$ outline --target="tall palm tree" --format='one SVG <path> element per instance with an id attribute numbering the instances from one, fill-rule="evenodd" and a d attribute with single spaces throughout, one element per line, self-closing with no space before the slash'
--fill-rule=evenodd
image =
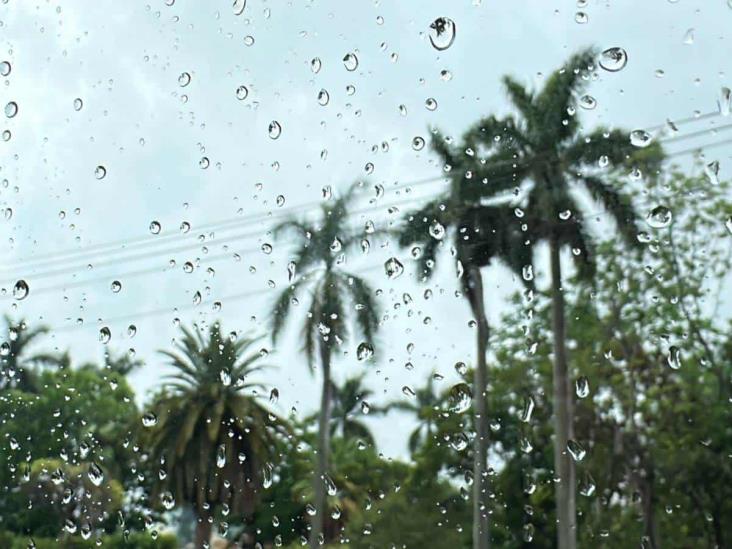
<path id="1" fill-rule="evenodd" d="M 525 220 L 533 240 L 547 242 L 549 247 L 551 284 L 553 344 L 554 348 L 553 367 L 554 388 L 553 401 L 555 433 L 554 457 L 555 473 L 560 480 L 556 484 L 556 497 L 558 528 L 558 546 L 564 549 L 576 548 L 575 474 L 573 462 L 567 450 L 567 442 L 573 438 L 573 402 L 567 362 L 561 250 L 570 246 L 580 275 L 590 278 L 594 269 L 592 240 L 580 215 L 583 210 L 577 192 L 584 192 L 592 201 L 600 203 L 616 223 L 621 236 L 630 243 L 636 243 L 635 211 L 631 201 L 619 188 L 616 176 L 631 170 L 653 177 L 660 166 L 663 154 L 657 143 L 641 138 L 643 147 L 634 146 L 629 132 L 618 129 L 597 128 L 589 133 L 582 133 L 576 107 L 595 103 L 593 98 L 582 94 L 594 71 L 596 54 L 591 48 L 573 55 L 561 69 L 553 73 L 540 90 L 530 91 L 508 75 L 502 81 L 515 113 L 501 118 L 490 116 L 478 122 L 466 135 L 466 150 L 477 151 L 473 158 L 475 166 L 494 173 L 487 182 L 485 195 L 528 183 Z"/>
<path id="2" fill-rule="evenodd" d="M 446 194 L 430 202 L 418 211 L 407 214 L 399 239 L 400 245 L 407 246 L 417 243 L 420 247 L 418 276 L 425 281 L 434 273 L 438 250 L 443 245 L 448 229 L 452 234 L 452 241 L 464 295 L 469 303 L 476 326 L 476 363 L 473 386 L 473 408 L 475 431 L 473 454 L 473 549 L 486 549 L 489 545 L 489 493 L 487 467 L 488 439 L 486 395 L 488 379 L 486 355 L 490 331 L 486 313 L 481 269 L 497 259 L 518 274 L 531 262 L 531 249 L 520 220 L 506 204 L 483 202 L 486 182 L 510 172 L 510 167 L 475 165 L 471 156 L 460 152 L 449 144 L 447 139 L 436 133 L 431 144 L 451 174 L 451 188 Z M 494 194 L 508 187 L 492 189 Z M 504 159 L 510 159 L 510 152 L 504 155 Z"/>
<path id="3" fill-rule="evenodd" d="M 226 502 L 233 514 L 251 514 L 256 496 L 266 478 L 267 461 L 272 457 L 276 441 L 285 428 L 257 397 L 261 386 L 248 380 L 251 375 L 262 369 L 260 350 L 254 347 L 260 338 L 223 338 L 219 324 L 213 324 L 206 335 L 202 328 L 182 329 L 182 337 L 176 342 L 174 351 L 161 351 L 169 360 L 175 371 L 164 384 L 164 391 L 154 402 L 152 415 L 143 415 L 143 424 L 150 428 L 149 445 L 153 459 L 160 463 L 161 480 L 156 491 L 165 506 L 170 507 L 171 498 L 191 506 L 196 516 L 195 548 L 199 549 L 209 542 L 212 528 L 212 518 L 216 508 Z"/>
<path id="4" fill-rule="evenodd" d="M 303 274 L 295 278 L 274 303 L 272 317 L 272 342 L 278 341 L 300 295 L 308 298 L 307 308 L 303 312 L 302 335 L 303 347 L 310 369 L 314 371 L 317 354 L 321 370 L 322 387 L 318 426 L 318 459 L 314 480 L 315 508 L 309 546 L 318 547 L 323 531 L 323 522 L 326 509 L 326 476 L 329 466 L 330 432 L 332 397 L 331 364 L 336 347 L 349 340 L 349 319 L 368 345 L 372 345 L 378 322 L 378 314 L 372 291 L 365 280 L 342 269 L 346 251 L 360 243 L 362 234 L 348 227 L 348 205 L 356 188 L 352 185 L 343 196 L 322 205 L 320 219 L 313 223 L 291 218 L 274 228 L 276 237 L 288 231 L 299 240 L 292 264 L 291 273 L 296 269 Z"/>

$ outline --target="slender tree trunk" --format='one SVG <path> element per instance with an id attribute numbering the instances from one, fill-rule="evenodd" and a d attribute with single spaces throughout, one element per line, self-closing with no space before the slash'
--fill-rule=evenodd
<path id="1" fill-rule="evenodd" d="M 200 549 L 205 547 L 209 547 L 212 533 L 212 523 L 208 521 L 209 516 L 196 516 L 195 540 L 194 545 L 195 549 Z"/>
<path id="2" fill-rule="evenodd" d="M 321 342 L 319 346 L 322 371 L 322 384 L 321 405 L 319 414 L 317 467 L 314 479 L 314 505 L 317 513 L 313 516 L 309 545 L 313 549 L 320 547 L 320 538 L 323 534 L 323 528 L 326 511 L 326 500 L 325 477 L 328 471 L 330 447 L 330 429 L 332 390 L 330 371 L 330 351 L 327 343 Z"/>
<path id="3" fill-rule="evenodd" d="M 467 293 L 471 308 L 477 324 L 477 358 L 474 376 L 473 399 L 474 424 L 476 435 L 474 440 L 473 519 L 473 549 L 487 549 L 490 545 L 488 501 L 489 495 L 487 468 L 487 457 L 488 439 L 486 398 L 487 384 L 487 373 L 486 354 L 489 335 L 489 327 L 485 313 L 482 277 L 478 266 L 469 266 L 468 271 L 468 282 Z"/>
<path id="4" fill-rule="evenodd" d="M 646 472 L 644 477 L 640 479 L 644 527 L 644 536 L 647 538 L 650 549 L 660 549 L 660 544 L 657 529 L 657 525 L 655 513 L 655 492 L 654 488 L 655 482 L 655 474 L 652 464 L 644 468 Z"/>
<path id="5" fill-rule="evenodd" d="M 566 349 L 565 310 L 560 259 L 560 247 L 556 238 L 552 238 L 550 245 L 552 288 L 552 322 L 554 355 L 553 374 L 554 404 L 554 428 L 555 432 L 554 459 L 555 475 L 559 478 L 555 486 L 557 515 L 557 536 L 559 549 L 576 549 L 576 483 L 574 463 L 567 449 L 567 441 L 573 437 L 573 402 L 571 386 L 569 378 Z"/>

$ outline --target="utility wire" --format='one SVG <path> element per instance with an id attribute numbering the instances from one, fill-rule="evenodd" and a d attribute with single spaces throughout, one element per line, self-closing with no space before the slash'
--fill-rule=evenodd
<path id="1" fill-rule="evenodd" d="M 76 260 L 84 257 L 93 256 L 108 248 L 114 248 L 105 253 L 117 253 L 126 251 L 132 247 L 139 247 L 156 246 L 179 240 L 185 239 L 188 234 L 171 234 L 154 237 L 144 236 L 95 244 L 79 249 L 74 249 L 43 254 L 20 260 L 0 268 L 0 270 L 12 271 L 21 267 L 29 267 L 35 263 L 49 263 L 62 262 L 74 255 Z M 239 216 L 212 222 L 196 227 L 196 231 L 225 230 L 285 217 L 302 210 L 310 209 L 319 205 L 320 201 L 312 201 L 307 203 L 280 209 L 273 212 L 264 212 L 247 216 Z M 689 134 L 670 137 L 659 141 L 666 143 L 695 138 L 711 132 L 722 131 L 732 128 L 732 124 L 714 128 L 710 128 Z M 676 126 L 720 116 L 716 111 L 672 121 Z M 398 190 L 408 187 L 421 185 L 442 179 L 444 175 L 439 177 L 430 177 L 399 184 L 387 190 Z M 651 131 L 669 127 L 668 123 L 646 128 Z M 516 163 L 511 160 L 494 165 L 511 164 Z"/>

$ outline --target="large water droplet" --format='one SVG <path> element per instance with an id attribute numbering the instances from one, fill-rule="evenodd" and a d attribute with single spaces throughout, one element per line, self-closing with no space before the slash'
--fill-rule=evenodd
<path id="1" fill-rule="evenodd" d="M 12 291 L 13 297 L 17 300 L 23 300 L 28 296 L 29 292 L 29 287 L 28 283 L 24 280 L 20 279 L 15 284 Z"/>
<path id="2" fill-rule="evenodd" d="M 96 463 L 92 462 L 89 467 L 87 474 L 90 481 L 97 487 L 101 485 L 104 479 L 104 475 L 102 470 L 100 466 Z"/>
<path id="3" fill-rule="evenodd" d="M 370 343 L 366 342 L 361 342 L 357 348 L 357 359 L 360 361 L 364 361 L 368 360 L 372 358 L 374 354 L 374 348 Z"/>
<path id="4" fill-rule="evenodd" d="M 15 101 L 11 101 L 6 104 L 6 105 L 4 109 L 5 116 L 8 118 L 12 118 L 16 116 L 18 112 L 18 106 L 16 102 Z"/>
<path id="5" fill-rule="evenodd" d="M 149 428 L 153 427 L 158 423 L 158 419 L 156 415 L 152 412 L 146 412 L 142 417 L 141 421 L 144 427 Z"/>
<path id="6" fill-rule="evenodd" d="M 179 75 L 178 79 L 178 83 L 181 87 L 185 87 L 190 84 L 191 80 L 191 76 L 188 72 L 184 72 Z"/>
<path id="7" fill-rule="evenodd" d="M 317 95 L 317 99 L 318 103 L 322 106 L 326 106 L 329 102 L 329 94 L 327 90 L 323 89 L 321 89 Z"/>
<path id="8" fill-rule="evenodd" d="M 616 72 L 622 70 L 627 65 L 628 57 L 627 53 L 623 48 L 617 47 L 612 47 L 603 51 L 600 57 L 599 63 L 600 67 L 609 72 Z"/>
<path id="9" fill-rule="evenodd" d="M 94 172 L 95 178 L 99 180 L 103 179 L 106 175 L 107 171 L 105 167 L 101 165 L 99 165 L 95 168 Z"/>
<path id="10" fill-rule="evenodd" d="M 584 448 L 580 443 L 570 438 L 567 443 L 567 450 L 572 458 L 575 462 L 579 462 L 583 460 L 586 454 L 586 450 Z"/>
<path id="11" fill-rule="evenodd" d="M 277 139 L 281 136 L 282 128 L 279 122 L 274 120 L 268 125 L 268 134 L 271 139 Z"/>
<path id="12" fill-rule="evenodd" d="M 242 14 L 246 6 L 246 0 L 233 0 L 232 8 L 233 10 L 234 15 L 238 16 Z"/>
<path id="13" fill-rule="evenodd" d="M 719 177 L 718 177 L 720 166 L 719 161 L 715 160 L 707 164 L 704 169 L 705 174 L 712 184 L 717 185 L 719 184 Z"/>
<path id="14" fill-rule="evenodd" d="M 667 227 L 671 224 L 673 216 L 672 212 L 667 207 L 660 205 L 651 209 L 646 216 L 646 221 L 649 226 L 655 229 L 659 229 Z"/>
<path id="15" fill-rule="evenodd" d="M 166 491 L 161 494 L 161 502 L 163 506 L 166 510 L 172 510 L 175 506 L 175 500 L 172 493 Z"/>
<path id="16" fill-rule="evenodd" d="M 465 412 L 471 407 L 472 399 L 472 391 L 469 385 L 463 382 L 462 382 L 455 385 L 450 389 L 448 405 L 451 412 L 460 414 Z"/>
<path id="17" fill-rule="evenodd" d="M 452 19 L 445 17 L 439 17 L 430 24 L 429 39 L 431 44 L 436 50 L 441 51 L 448 49 L 454 42 L 456 35 L 456 25 Z"/>
<path id="18" fill-rule="evenodd" d="M 590 390 L 588 378 L 584 376 L 580 376 L 575 382 L 575 388 L 576 394 L 578 398 L 586 398 L 589 394 Z"/>
<path id="19" fill-rule="evenodd" d="M 359 62 L 357 57 L 355 53 L 351 52 L 345 55 L 343 59 L 343 63 L 345 67 L 348 71 L 355 71 L 358 67 Z"/>
<path id="20" fill-rule="evenodd" d="M 6 77 L 7 76 L 11 73 L 12 67 L 9 61 L 2 61 L 4 62 L 0 62 L 0 76 Z"/>
<path id="21" fill-rule="evenodd" d="M 645 148 L 651 144 L 653 140 L 653 136 L 648 132 L 644 130 L 635 130 L 630 133 L 630 141 L 633 146 L 641 148 Z"/>
<path id="22" fill-rule="evenodd" d="M 429 227 L 428 231 L 431 237 L 437 240 L 442 240 L 445 235 L 445 228 L 442 224 L 435 220 Z"/>
<path id="23" fill-rule="evenodd" d="M 669 348 L 667 359 L 667 363 L 672 369 L 677 370 L 681 367 L 681 350 L 676 346 L 671 345 Z"/>
<path id="24" fill-rule="evenodd" d="M 109 328 L 107 327 L 102 327 L 99 331 L 99 341 L 103 344 L 108 344 L 111 339 L 111 332 Z"/>
<path id="25" fill-rule="evenodd" d="M 237 99 L 241 101 L 241 100 L 245 100 L 248 97 L 249 91 L 247 87 L 243 85 L 241 85 L 236 88 L 235 94 Z"/>
<path id="26" fill-rule="evenodd" d="M 389 279 L 395 279 L 402 275 L 404 271 L 404 268 L 401 262 L 395 257 L 390 257 L 384 264 L 385 273 Z"/>
<path id="27" fill-rule="evenodd" d="M 527 395 L 524 400 L 524 404 L 521 412 L 518 418 L 523 422 L 527 423 L 530 421 L 533 411 L 535 407 L 535 400 L 531 395 Z"/>

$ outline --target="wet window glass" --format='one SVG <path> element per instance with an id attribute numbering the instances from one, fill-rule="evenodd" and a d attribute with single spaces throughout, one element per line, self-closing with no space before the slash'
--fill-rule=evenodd
<path id="1" fill-rule="evenodd" d="M 414 549 L 425 548 L 729 547 L 732 543 L 732 140 L 731 0 L 362 1 L 302 0 L 142 1 L 0 0 L 0 548 Z"/>

